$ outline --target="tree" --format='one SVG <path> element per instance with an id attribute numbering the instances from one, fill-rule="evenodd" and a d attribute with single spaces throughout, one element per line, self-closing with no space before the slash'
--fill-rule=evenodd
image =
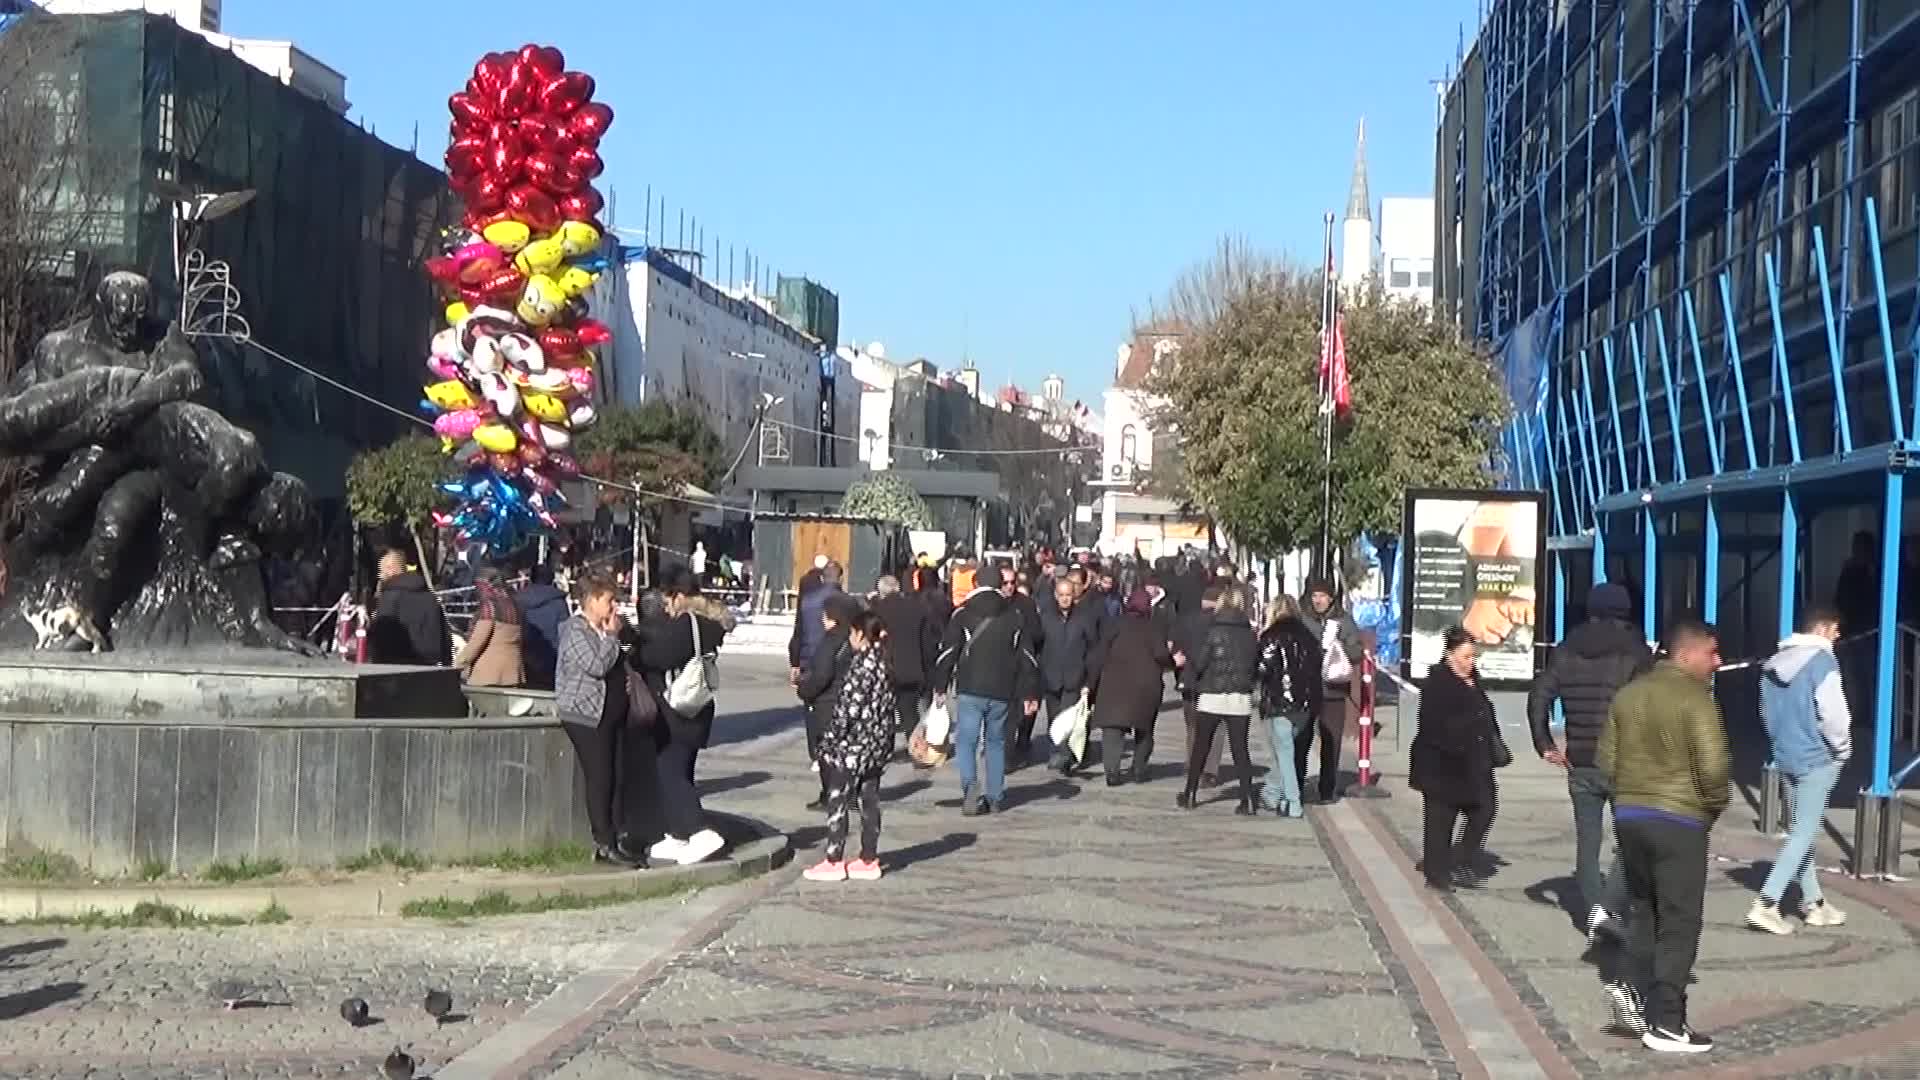
<path id="1" fill-rule="evenodd" d="M 838 510 L 841 515 L 875 518 L 895 522 L 914 530 L 932 529 L 934 521 L 931 509 L 906 478 L 893 471 L 872 472 L 849 485 Z"/>
<path id="2" fill-rule="evenodd" d="M 451 505 L 451 497 L 439 486 L 453 477 L 452 459 L 445 455 L 436 439 L 411 435 L 380 449 L 364 451 L 354 457 L 347 472 L 346 483 L 349 510 L 356 524 L 366 527 L 403 529 L 413 544 L 424 574 L 430 573 L 421 528 L 429 523 L 432 512 Z"/>
<path id="3" fill-rule="evenodd" d="M 1319 529 L 1322 455 L 1318 378 L 1322 275 L 1270 262 L 1253 267 L 1228 244 L 1214 259 L 1234 264 L 1190 273 L 1182 279 L 1217 291 L 1190 296 L 1181 314 L 1191 331 L 1170 370 L 1154 373 L 1145 388 L 1165 401 L 1154 420 L 1181 433 L 1183 483 L 1193 502 L 1207 509 L 1230 534 L 1256 550 L 1276 554 L 1316 543 Z M 1339 544 L 1362 532 L 1398 532 L 1406 488 L 1428 486 L 1482 488 L 1496 479 L 1489 464 L 1510 406 L 1486 355 L 1414 303 L 1388 299 L 1375 289 L 1345 305 L 1345 339 L 1355 410 L 1335 426 L 1332 538 Z"/>
<path id="4" fill-rule="evenodd" d="M 677 495 L 689 485 L 706 487 L 714 483 L 724 465 L 720 440 L 692 403 L 677 404 L 655 398 L 637 407 L 613 405 L 601 412 L 593 426 L 581 434 L 575 445 L 577 459 L 588 474 L 655 492 Z M 612 502 L 628 497 L 628 493 L 603 488 L 603 501 Z"/>

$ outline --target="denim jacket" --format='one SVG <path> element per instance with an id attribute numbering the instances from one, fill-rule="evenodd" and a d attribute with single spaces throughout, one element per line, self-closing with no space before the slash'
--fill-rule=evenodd
<path id="1" fill-rule="evenodd" d="M 1851 718 L 1844 693 L 1840 672 L 1829 641 L 1820 635 L 1795 634 L 1782 641 L 1776 654 L 1765 663 L 1760 684 L 1760 712 L 1772 744 L 1775 764 L 1788 775 L 1800 776 L 1851 756 Z"/>

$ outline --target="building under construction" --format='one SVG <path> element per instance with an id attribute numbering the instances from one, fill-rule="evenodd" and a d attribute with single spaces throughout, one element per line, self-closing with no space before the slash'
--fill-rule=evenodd
<path id="1" fill-rule="evenodd" d="M 1437 150 L 1437 311 L 1493 345 L 1516 406 L 1501 462 L 1508 484 L 1550 493 L 1551 627 L 1562 633 L 1593 582 L 1622 580 L 1641 595 L 1649 637 L 1682 612 L 1698 612 L 1721 626 L 1727 658 L 1762 656 L 1810 605 L 1839 600 L 1859 641 L 1848 690 L 1876 730 L 1865 774 L 1869 834 L 1905 775 L 1916 734 L 1913 604 L 1920 574 L 1903 554 L 1920 552 L 1920 505 L 1907 479 L 1920 434 L 1915 180 L 1920 156 L 1920 0 L 1494 0 L 1445 93 Z M 1871 868 L 1876 840 L 1860 853 Z"/>

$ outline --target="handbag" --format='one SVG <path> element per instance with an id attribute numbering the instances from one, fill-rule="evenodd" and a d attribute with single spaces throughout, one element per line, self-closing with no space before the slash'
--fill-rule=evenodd
<path id="1" fill-rule="evenodd" d="M 625 673 L 625 677 L 628 699 L 627 726 L 637 729 L 652 729 L 659 719 L 659 704 L 655 696 L 639 673 L 628 667 Z"/>
<path id="2" fill-rule="evenodd" d="M 1513 763 L 1514 756 L 1506 741 L 1497 717 L 1490 706 L 1485 713 L 1489 728 L 1490 754 L 1493 767 L 1499 769 L 1507 767 Z"/>
<path id="3" fill-rule="evenodd" d="M 703 651 L 698 618 L 689 612 L 695 656 L 673 675 L 666 689 L 666 701 L 669 707 L 682 716 L 691 717 L 703 710 L 712 700 L 718 684 L 717 656 Z"/>

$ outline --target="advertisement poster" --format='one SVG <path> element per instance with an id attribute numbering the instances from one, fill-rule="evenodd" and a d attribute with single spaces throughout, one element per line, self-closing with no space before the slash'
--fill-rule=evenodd
<path id="1" fill-rule="evenodd" d="M 1485 680 L 1520 685 L 1533 679 L 1535 642 L 1539 615 L 1536 586 L 1542 555 L 1544 495 L 1536 492 L 1487 491 L 1483 492 L 1416 491 L 1407 493 L 1404 539 L 1406 645 L 1405 670 L 1410 677 L 1421 678 L 1441 658 L 1443 637 L 1449 626 L 1463 625 L 1481 645 L 1479 668 Z"/>

